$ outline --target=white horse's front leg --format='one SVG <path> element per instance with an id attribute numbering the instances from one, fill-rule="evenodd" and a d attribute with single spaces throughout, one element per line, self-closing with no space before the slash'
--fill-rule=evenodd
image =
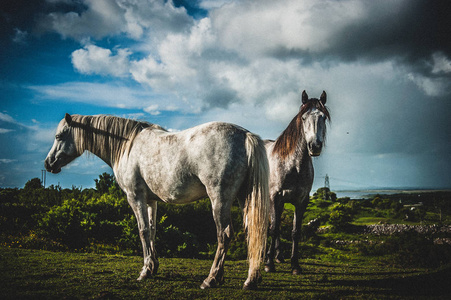
<path id="1" fill-rule="evenodd" d="M 153 274 L 157 274 L 159 263 L 156 257 L 156 253 L 154 245 L 156 230 L 156 212 L 157 206 L 156 201 L 152 201 L 148 202 L 142 199 L 136 198 L 134 199 L 129 199 L 129 203 L 134 211 L 137 221 L 139 233 L 143 249 L 144 264 L 141 273 L 137 280 L 142 280 Z"/>
<path id="2" fill-rule="evenodd" d="M 146 237 L 144 240 L 147 244 L 145 246 L 143 243 L 143 252 L 145 248 L 149 250 L 143 253 L 144 257 L 144 265 L 139 276 L 138 280 L 142 280 L 146 278 L 151 275 L 154 275 L 158 273 L 158 268 L 160 264 L 157 258 L 157 252 L 155 249 L 155 238 L 157 230 L 157 201 L 148 201 L 147 211 L 149 231 L 143 232 L 144 236 L 147 232 L 149 237 L 148 244 Z M 141 237 L 141 241 L 143 241 L 143 238 Z M 141 233 L 140 231 L 140 237 Z"/>

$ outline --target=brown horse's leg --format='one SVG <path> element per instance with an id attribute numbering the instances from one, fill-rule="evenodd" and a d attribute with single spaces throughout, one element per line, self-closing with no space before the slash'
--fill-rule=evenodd
<path id="1" fill-rule="evenodd" d="M 293 220 L 292 241 L 291 267 L 293 275 L 301 275 L 301 268 L 298 261 L 299 255 L 299 243 L 301 235 L 301 228 L 303 216 L 307 206 L 308 202 L 304 198 L 300 203 L 295 206 L 295 211 Z"/>
<path id="2" fill-rule="evenodd" d="M 280 242 L 280 231 L 281 215 L 283 211 L 283 203 L 281 199 L 275 198 L 273 203 L 271 203 L 270 214 L 270 220 L 271 220 L 269 229 L 269 233 L 271 237 L 271 240 L 267 254 L 267 259 L 265 265 L 265 272 L 274 272 L 276 271 L 275 267 L 274 260 L 276 256 L 279 252 Z"/>

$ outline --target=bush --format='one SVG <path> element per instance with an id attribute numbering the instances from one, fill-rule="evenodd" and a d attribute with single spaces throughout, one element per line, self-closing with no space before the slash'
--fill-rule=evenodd
<path id="1" fill-rule="evenodd" d="M 61 205 L 56 205 L 50 208 L 46 213 L 42 214 L 42 218 L 38 222 L 38 227 L 44 236 L 60 242 L 66 245 L 71 249 L 79 249 L 85 247 L 90 244 L 93 240 L 99 243 L 115 245 L 122 244 L 131 246 L 131 244 L 123 242 L 131 240 L 124 236 L 124 228 L 130 226 L 129 222 L 131 218 L 131 210 L 125 198 L 117 198 L 109 194 L 105 194 L 97 198 L 81 199 L 65 199 Z M 127 233 L 132 234 L 131 228 Z M 136 221 L 133 226 L 136 228 Z"/>
<path id="2" fill-rule="evenodd" d="M 332 231 L 336 232 L 344 230 L 346 230 L 349 226 L 353 219 L 353 216 L 350 208 L 349 207 L 342 204 L 339 204 L 334 207 L 332 212 L 330 213 L 329 222 L 331 226 L 332 224 Z"/>
<path id="3" fill-rule="evenodd" d="M 65 200 L 61 206 L 55 206 L 47 212 L 39 223 L 39 227 L 46 236 L 56 241 L 60 241 L 72 249 L 78 249 L 86 246 L 88 241 L 86 233 L 92 224 L 91 218 L 84 209 L 81 202 L 75 199 L 68 200 Z"/>
<path id="4" fill-rule="evenodd" d="M 195 235 L 187 231 L 182 231 L 177 227 L 172 224 L 168 224 L 166 221 L 168 217 L 164 215 L 160 218 L 159 225 L 157 228 L 156 245 L 157 251 L 159 256 L 164 257 L 180 257 L 191 258 L 198 257 L 200 251 L 199 247 L 200 245 Z"/>

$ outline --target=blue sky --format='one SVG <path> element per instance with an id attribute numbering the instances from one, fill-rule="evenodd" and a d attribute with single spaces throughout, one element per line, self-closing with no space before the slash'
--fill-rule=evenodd
<path id="1" fill-rule="evenodd" d="M 220 0 L 205 1 L 121 0 L 43 0 L 35 1 L 8 0 L 0 2 L 0 187 L 22 187 L 30 178 L 41 177 L 44 160 L 52 144 L 56 127 L 65 113 L 108 114 L 148 121 L 172 130 L 181 130 L 209 121 L 226 121 L 241 125 L 265 138 L 276 139 L 299 109 L 301 92 L 305 89 L 312 98 L 326 90 L 332 119 L 327 138 L 327 146 L 320 157 L 314 159 L 316 188 L 324 184 L 324 175 L 329 174 L 331 189 L 390 188 L 451 188 L 451 120 L 451 51 L 449 11 L 446 1 L 400 0 L 390 1 L 342 0 L 284 0 L 280 1 Z M 47 173 L 47 185 L 92 187 L 99 174 L 112 171 L 95 156 L 84 155 L 55 175 Z"/>

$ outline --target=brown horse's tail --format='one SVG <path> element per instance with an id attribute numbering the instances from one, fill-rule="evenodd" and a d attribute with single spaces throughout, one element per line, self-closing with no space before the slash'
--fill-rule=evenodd
<path id="1" fill-rule="evenodd" d="M 249 273 L 247 284 L 251 282 L 256 282 L 259 272 L 259 268 L 262 262 L 266 247 L 267 231 L 269 220 L 269 166 L 264 142 L 257 136 L 251 133 L 247 133 L 246 143 L 246 147 L 249 169 L 249 185 L 244 212 L 243 220 L 247 234 Z"/>

